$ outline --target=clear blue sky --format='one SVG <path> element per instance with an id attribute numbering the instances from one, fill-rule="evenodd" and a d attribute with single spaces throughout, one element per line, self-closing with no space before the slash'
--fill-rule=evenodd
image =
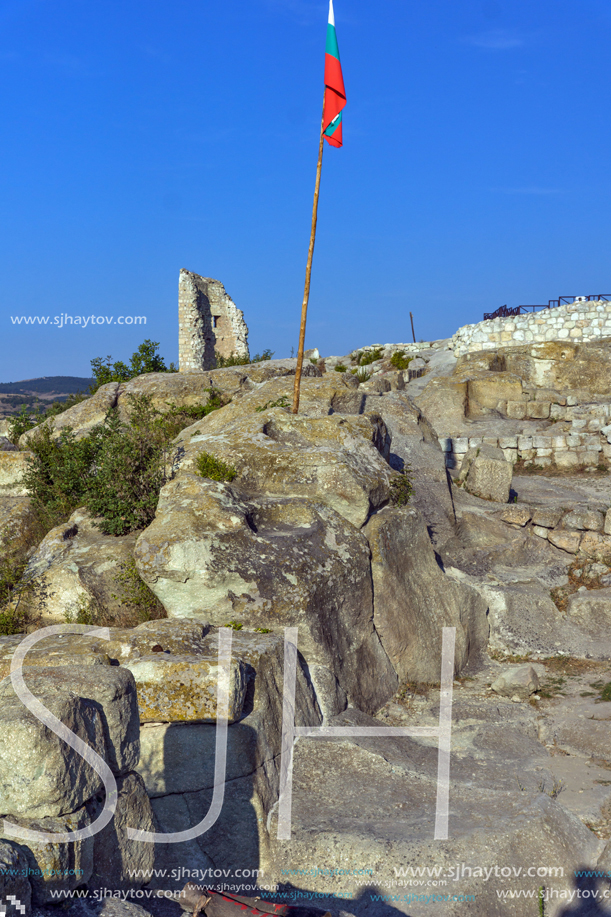
<path id="1" fill-rule="evenodd" d="M 327 0 L 4 0 L 0 1 L 1 147 L 0 295 L 2 331 L 0 382 L 53 374 L 87 375 L 91 356 L 128 357 L 145 336 L 161 342 L 161 352 L 168 360 L 177 358 L 177 282 L 180 267 L 222 280 L 249 323 L 251 352 L 268 347 L 284 357 L 297 342 L 319 131 Z M 346 352 L 365 343 L 411 340 L 408 311 L 413 311 L 418 339 L 442 338 L 500 305 L 544 302 L 559 295 L 611 292 L 609 245 L 611 120 L 609 114 L 611 3 L 601 0 L 335 0 L 336 23 L 348 100 L 344 115 L 344 148 L 325 150 L 307 341 L 325 354 Z M 10 315 L 59 315 L 147 315 L 146 329 L 112 326 L 65 329 L 11 325 Z"/>

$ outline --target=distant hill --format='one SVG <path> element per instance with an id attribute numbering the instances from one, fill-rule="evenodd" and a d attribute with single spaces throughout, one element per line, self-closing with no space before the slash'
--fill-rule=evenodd
<path id="1" fill-rule="evenodd" d="M 53 394 L 64 395 L 81 392 L 87 392 L 89 388 L 94 382 L 93 378 L 89 378 L 66 376 L 52 376 L 23 380 L 16 382 L 0 383 L 0 394 Z"/>

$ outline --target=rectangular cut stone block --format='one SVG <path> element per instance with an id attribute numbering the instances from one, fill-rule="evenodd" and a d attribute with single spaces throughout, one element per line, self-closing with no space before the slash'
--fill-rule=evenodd
<path id="1" fill-rule="evenodd" d="M 531 511 L 529 506 L 525 504 L 510 504 L 499 514 L 499 518 L 504 522 L 522 527 L 526 525 L 531 520 Z"/>
<path id="2" fill-rule="evenodd" d="M 529 402 L 527 408 L 527 416 L 532 419 L 547 419 L 550 415 L 550 402 Z"/>
<path id="3" fill-rule="evenodd" d="M 532 527 L 532 532 L 539 537 L 546 539 L 548 538 L 548 529 L 546 528 L 534 525 Z"/>
<path id="4" fill-rule="evenodd" d="M 594 452 L 584 451 L 580 451 L 578 454 L 581 464 L 592 467 L 598 464 L 598 453 Z"/>
<path id="5" fill-rule="evenodd" d="M 577 554 L 580 544 L 582 535 L 578 532 L 571 532 L 557 529 L 548 531 L 548 538 L 549 542 L 560 549 L 572 554 Z"/>
<path id="6" fill-rule="evenodd" d="M 506 460 L 514 465 L 518 460 L 518 450 L 511 448 L 506 448 L 502 450 Z"/>
<path id="7" fill-rule="evenodd" d="M 138 694 L 138 705 L 141 723 L 166 721 L 189 722 L 215 721 L 217 713 L 217 689 L 220 673 L 217 657 L 212 657 L 156 653 L 124 663 L 134 676 Z M 239 660 L 232 659 L 230 670 L 229 695 L 229 722 L 235 722 L 241 715 L 246 692 L 247 680 L 244 664 Z"/>
<path id="8" fill-rule="evenodd" d="M 508 401 L 506 411 L 508 419 L 525 419 L 527 406 L 525 402 Z"/>
<path id="9" fill-rule="evenodd" d="M 507 436 L 505 437 L 500 437 L 498 441 L 499 448 L 506 449 L 518 449 L 518 436 Z"/>
<path id="10" fill-rule="evenodd" d="M 578 454 L 574 451 L 568 450 L 559 451 L 554 452 L 554 460 L 557 467 L 566 469 L 573 468 L 579 464 Z"/>
<path id="11" fill-rule="evenodd" d="M 517 446 L 520 451 L 533 449 L 533 436 L 518 436 Z"/>
<path id="12" fill-rule="evenodd" d="M 533 510 L 533 524 L 547 528 L 555 528 L 560 521 L 563 515 L 563 510 L 560 508 L 549 508 L 541 507 Z"/>

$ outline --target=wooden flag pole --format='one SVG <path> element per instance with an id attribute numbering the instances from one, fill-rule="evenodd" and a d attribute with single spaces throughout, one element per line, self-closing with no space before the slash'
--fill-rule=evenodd
<path id="1" fill-rule="evenodd" d="M 312 264 L 316 233 L 318 205 L 324 142 L 323 130 L 324 126 L 324 97 L 323 100 L 323 111 L 321 125 L 319 149 L 313 206 L 311 230 L 306 270 L 304 293 L 301 316 L 301 321 L 294 390 L 292 413 L 297 414 L 299 409 L 300 389 L 304 352 L 307 312 L 309 297 Z"/>

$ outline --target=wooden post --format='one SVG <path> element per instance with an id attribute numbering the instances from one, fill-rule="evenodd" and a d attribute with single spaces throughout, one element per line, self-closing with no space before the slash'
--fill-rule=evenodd
<path id="1" fill-rule="evenodd" d="M 410 316 L 411 326 L 412 330 L 413 342 L 416 343 L 415 333 L 414 329 L 413 316 L 411 311 L 409 312 Z"/>
<path id="2" fill-rule="evenodd" d="M 298 414 L 300 392 L 300 384 L 302 372 L 306 326 L 307 310 L 309 298 L 312 265 L 316 231 L 319 194 L 324 140 L 323 134 L 324 120 L 324 98 L 323 100 L 323 113 L 321 123 L 319 150 L 313 206 L 311 231 L 306 270 L 304 296 L 302 304 L 301 321 L 294 390 L 292 413 Z"/>

